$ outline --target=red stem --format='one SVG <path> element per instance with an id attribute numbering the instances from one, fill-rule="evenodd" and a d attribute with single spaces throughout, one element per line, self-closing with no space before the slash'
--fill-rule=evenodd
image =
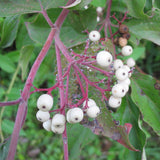
<path id="1" fill-rule="evenodd" d="M 18 143 L 18 139 L 21 128 L 25 120 L 27 108 L 27 102 L 30 95 L 30 90 L 32 86 L 33 81 L 38 70 L 40 66 L 40 65 L 45 57 L 51 45 L 55 34 L 57 30 L 53 28 L 52 28 L 50 33 L 40 53 L 34 63 L 31 69 L 28 77 L 25 84 L 24 88 L 22 92 L 22 96 L 23 102 L 19 105 L 17 113 L 14 127 L 13 132 L 11 138 L 11 140 L 8 155 L 6 160 L 13 160 L 15 156 L 17 143 Z M 63 9 L 55 24 L 57 25 L 59 30 L 61 26 L 67 15 L 69 11 L 67 9 Z M 68 1 L 69 4 L 71 0 Z"/>
<path id="2" fill-rule="evenodd" d="M 116 51 L 114 43 L 114 41 L 111 28 L 110 15 L 111 10 L 112 0 L 108 0 L 108 5 L 106 17 L 105 30 L 106 34 L 107 32 L 107 27 L 109 29 L 110 35 L 112 42 L 114 51 L 113 56 L 115 60 L 116 58 Z"/>
<path id="3" fill-rule="evenodd" d="M 65 100 L 64 87 L 63 82 L 62 69 L 61 60 L 60 51 L 58 47 L 56 46 L 58 45 L 55 45 L 56 51 L 57 64 L 58 72 L 59 89 L 60 95 L 60 106 L 63 110 L 61 111 L 64 116 L 65 114 L 65 108 L 64 110 L 65 104 Z M 65 129 L 62 136 L 63 137 L 63 141 L 64 155 L 64 160 L 68 160 L 68 150 L 67 135 L 66 127 L 65 125 Z"/>
<path id="4" fill-rule="evenodd" d="M 41 0 L 39 0 L 40 6 L 42 10 L 41 12 L 49 25 L 50 25 L 51 28 L 54 28 L 55 26 L 52 22 L 47 13 L 46 10 L 45 11 L 42 5 Z"/>
<path id="5" fill-rule="evenodd" d="M 12 101 L 4 102 L 0 102 L 0 107 L 13 105 L 18 104 L 22 101 L 22 98 L 19 98 L 19 99 Z"/>

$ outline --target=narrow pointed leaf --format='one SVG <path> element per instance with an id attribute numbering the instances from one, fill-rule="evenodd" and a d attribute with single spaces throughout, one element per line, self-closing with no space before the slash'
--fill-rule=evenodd
<path id="1" fill-rule="evenodd" d="M 159 136 L 160 134 L 160 101 L 159 96 L 160 92 L 159 91 L 156 87 L 156 85 L 158 82 L 151 76 L 150 75 L 136 74 L 133 78 L 131 83 L 132 91 L 131 95 L 133 102 L 137 105 L 141 112 L 143 116 L 143 120 L 147 122 Z"/>
<path id="2" fill-rule="evenodd" d="M 20 52 L 21 56 L 20 54 L 20 58 L 19 62 L 22 72 L 22 79 L 23 81 L 25 77 L 27 72 L 28 66 L 30 59 L 31 56 L 33 52 L 34 47 L 30 45 L 22 47 L 21 51 Z"/>
<path id="3" fill-rule="evenodd" d="M 19 21 L 19 16 L 11 16 L 13 17 L 8 17 L 4 20 L 2 29 L 1 38 L 0 44 L 0 48 L 5 48 L 11 46 L 16 37 L 18 29 Z"/>

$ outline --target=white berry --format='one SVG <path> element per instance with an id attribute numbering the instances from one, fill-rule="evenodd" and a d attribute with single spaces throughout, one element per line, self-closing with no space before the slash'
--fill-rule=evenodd
<path id="1" fill-rule="evenodd" d="M 116 70 L 115 75 L 118 80 L 126 80 L 124 79 L 128 78 L 128 71 L 127 70 L 123 68 L 120 68 Z"/>
<path id="2" fill-rule="evenodd" d="M 51 124 L 52 120 L 48 119 L 50 120 L 48 120 L 44 122 L 43 123 L 43 128 L 47 131 L 51 131 Z"/>
<path id="3" fill-rule="evenodd" d="M 112 59 L 113 59 L 111 54 L 109 52 L 105 51 L 101 51 L 97 54 L 96 58 L 97 64 L 98 64 L 103 67 L 107 67 L 112 63 Z"/>
<path id="4" fill-rule="evenodd" d="M 122 99 L 117 97 L 111 96 L 109 99 L 108 103 L 110 107 L 115 108 L 119 107 L 121 104 Z"/>
<path id="5" fill-rule="evenodd" d="M 92 99 L 88 99 L 87 103 L 88 107 L 95 106 L 96 106 L 96 102 Z M 86 101 L 83 102 L 83 107 L 85 107 L 86 103 Z"/>
<path id="6" fill-rule="evenodd" d="M 127 58 L 127 66 L 132 67 L 136 66 L 134 65 L 136 64 L 134 59 L 133 58 L 129 58 L 128 60 Z"/>
<path id="7" fill-rule="evenodd" d="M 48 111 L 52 108 L 53 102 L 53 100 L 52 96 L 51 96 L 47 94 L 43 94 L 38 98 L 37 102 L 37 106 L 40 110 L 44 111 Z"/>
<path id="8" fill-rule="evenodd" d="M 116 59 L 113 64 L 114 69 L 116 70 L 122 67 L 123 65 L 123 64 L 122 60 L 118 59 Z"/>
<path id="9" fill-rule="evenodd" d="M 73 123 L 70 119 L 70 112 L 73 110 L 71 109 L 70 109 L 67 111 L 66 118 L 69 123 Z"/>
<path id="10" fill-rule="evenodd" d="M 131 55 L 133 51 L 133 48 L 131 46 L 127 45 L 123 47 L 122 50 L 122 55 L 127 56 Z"/>
<path id="11" fill-rule="evenodd" d="M 82 109 L 78 108 L 74 108 L 69 110 L 68 109 L 67 116 L 67 121 L 70 123 L 77 123 L 81 121 L 82 121 L 84 113 L 83 115 L 83 113 Z"/>
<path id="12" fill-rule="evenodd" d="M 45 112 L 40 110 L 36 113 L 36 117 L 39 121 L 44 122 L 48 120 L 49 120 L 50 116 L 49 112 Z"/>
<path id="13" fill-rule="evenodd" d="M 118 80 L 118 83 L 122 84 L 120 83 L 130 85 L 131 82 L 129 78 L 124 79 L 126 80 Z"/>
<path id="14" fill-rule="evenodd" d="M 99 14 L 100 13 L 103 11 L 103 8 L 101 7 L 97 7 L 96 10 Z"/>
<path id="15" fill-rule="evenodd" d="M 112 94 L 114 97 L 118 97 L 119 98 L 124 97 L 126 93 L 126 91 L 123 85 L 121 84 L 117 84 L 113 86 L 112 89 Z"/>
<path id="16" fill-rule="evenodd" d="M 94 118 L 95 118 L 99 115 L 100 111 L 99 107 L 97 106 L 93 106 L 88 108 L 87 107 L 86 114 L 89 116 L 87 117 Z"/>
<path id="17" fill-rule="evenodd" d="M 121 86 L 122 84 L 124 88 L 126 93 L 127 93 L 129 89 L 129 85 L 125 84 L 126 83 L 121 83 Z"/>
<path id="18" fill-rule="evenodd" d="M 55 114 L 52 119 L 52 125 L 58 128 L 59 127 L 61 127 L 65 125 L 65 116 L 61 114 Z"/>
<path id="19" fill-rule="evenodd" d="M 89 38 L 91 41 L 95 41 L 94 42 L 99 40 L 100 38 L 101 37 L 99 32 L 94 30 L 95 31 L 91 31 L 89 34 Z"/>
<path id="20" fill-rule="evenodd" d="M 62 134 L 63 133 L 65 129 L 65 125 L 60 127 L 56 127 L 52 125 L 51 128 L 52 131 L 57 134 Z"/>
<path id="21" fill-rule="evenodd" d="M 131 77 L 132 73 L 129 71 L 131 71 L 129 67 L 127 65 L 123 65 L 122 68 L 126 70 L 127 70 L 128 74 L 128 77 Z"/>
<path id="22" fill-rule="evenodd" d="M 100 20 L 100 17 L 98 15 L 97 17 L 97 22 L 101 21 Z"/>

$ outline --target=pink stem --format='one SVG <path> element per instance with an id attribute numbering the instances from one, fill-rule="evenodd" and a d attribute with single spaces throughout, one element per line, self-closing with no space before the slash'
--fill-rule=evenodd
<path id="1" fill-rule="evenodd" d="M 107 99 L 104 94 L 105 91 L 110 91 L 110 89 L 103 89 L 98 86 L 94 84 L 95 83 L 88 80 L 88 79 L 82 72 L 76 64 L 73 64 L 73 68 L 79 72 L 85 81 L 89 83 L 90 85 L 95 87 L 96 88 L 101 92 L 102 96 L 103 99 L 104 97 L 107 101 Z M 63 54 L 70 63 L 73 61 L 73 60 L 68 53 L 68 51 L 66 47 L 64 45 L 59 38 L 59 36 L 55 36 L 55 40 L 57 45 Z"/>
<path id="2" fill-rule="evenodd" d="M 70 71 L 67 76 L 66 85 L 66 93 L 65 100 L 65 104 L 68 105 L 68 95 L 69 87 L 69 83 Z"/>
<path id="3" fill-rule="evenodd" d="M 95 70 L 99 71 L 108 77 L 109 76 L 114 75 L 114 73 L 108 72 L 97 67 L 93 66 L 89 64 L 84 63 L 80 63 L 83 64 L 89 67 L 94 69 Z"/>
<path id="4" fill-rule="evenodd" d="M 84 55 L 88 54 L 87 53 L 87 51 L 89 47 L 89 38 L 86 43 L 85 50 L 84 51 Z"/>
<path id="5" fill-rule="evenodd" d="M 18 138 L 19 136 L 20 130 L 25 120 L 27 108 L 27 102 L 30 95 L 30 90 L 34 79 L 38 69 L 39 69 L 39 67 L 47 53 L 52 43 L 52 41 L 57 30 L 53 28 L 52 28 L 50 33 L 40 53 L 34 63 L 31 69 L 28 77 L 25 84 L 24 88 L 22 92 L 22 96 L 23 102 L 19 105 L 17 113 L 14 127 L 13 132 L 11 138 L 11 140 L 8 155 L 6 160 L 13 160 L 15 156 L 16 148 L 18 142 Z M 57 26 L 59 30 L 61 26 L 67 15 L 69 11 L 67 9 L 63 9 L 55 24 Z M 70 0 L 67 2 L 69 3 L 72 1 Z"/>
<path id="6" fill-rule="evenodd" d="M 78 82 L 80 86 L 83 97 L 85 96 L 85 93 L 83 85 L 79 76 L 76 69 L 74 69 L 74 71 L 76 75 Z"/>
<path id="7" fill-rule="evenodd" d="M 20 98 L 18 99 L 13 101 L 1 102 L 0 103 L 0 107 L 13 105 L 18 104 L 22 101 L 22 98 Z"/>
<path id="8" fill-rule="evenodd" d="M 42 5 L 41 0 L 39 0 L 40 6 L 42 10 L 41 12 L 49 25 L 50 25 L 51 28 L 55 28 L 55 26 L 52 22 L 47 13 L 46 10 L 45 11 Z"/>
<path id="9" fill-rule="evenodd" d="M 64 108 L 65 104 L 65 100 L 64 87 L 63 82 L 62 69 L 61 60 L 60 51 L 58 47 L 56 46 L 58 45 L 55 45 L 56 49 L 57 66 L 58 70 L 58 79 L 60 86 L 59 84 L 60 99 L 60 104 L 61 108 Z M 64 155 L 64 160 L 68 160 L 68 150 L 67 135 L 66 127 L 65 125 L 65 129 L 62 136 L 63 138 Z M 65 115 L 65 111 L 64 109 L 61 111 L 63 115 Z"/>
<path id="10" fill-rule="evenodd" d="M 112 2 L 112 0 L 109 0 L 108 3 L 107 13 L 106 18 L 106 23 L 105 28 L 106 26 L 105 30 L 107 30 L 107 26 L 108 27 L 110 34 L 110 35 L 112 42 L 114 51 L 113 56 L 115 60 L 116 58 L 116 51 L 114 43 L 114 41 L 111 28 L 110 15 L 111 8 Z"/>

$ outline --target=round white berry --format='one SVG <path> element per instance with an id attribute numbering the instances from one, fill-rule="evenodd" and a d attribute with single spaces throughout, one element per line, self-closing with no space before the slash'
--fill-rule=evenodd
<path id="1" fill-rule="evenodd" d="M 131 82 L 129 78 L 124 79 L 126 80 L 118 80 L 118 83 L 123 84 L 131 85 L 130 84 Z"/>
<path id="2" fill-rule="evenodd" d="M 49 112 L 45 112 L 40 110 L 36 113 L 36 117 L 39 121 L 44 122 L 48 120 L 49 120 L 50 116 Z"/>
<path id="3" fill-rule="evenodd" d="M 105 51 L 101 51 L 97 54 L 96 58 L 97 64 L 98 64 L 103 67 L 107 67 L 112 63 L 112 59 L 113 59 L 111 54 L 109 52 Z"/>
<path id="4" fill-rule="evenodd" d="M 77 123 L 81 121 L 82 121 L 84 113 L 83 115 L 83 113 L 82 109 L 78 108 L 72 108 L 74 109 L 70 109 L 67 113 L 67 121 L 70 123 Z"/>
<path id="5" fill-rule="evenodd" d="M 61 114 L 55 114 L 52 119 L 52 125 L 58 128 L 59 127 L 61 127 L 65 125 L 65 116 Z"/>
<path id="6" fill-rule="evenodd" d="M 123 47 L 122 50 L 122 55 L 127 56 L 131 55 L 133 51 L 133 48 L 131 46 L 127 45 Z"/>
<path id="7" fill-rule="evenodd" d="M 48 120 L 44 122 L 43 123 L 43 128 L 47 131 L 51 131 L 51 124 L 52 120 L 48 119 L 50 120 Z"/>
<path id="8" fill-rule="evenodd" d="M 129 67 L 127 65 L 123 65 L 122 68 L 126 70 L 127 70 L 128 74 L 128 77 L 131 77 L 132 73 L 129 71 L 131 71 Z"/>
<path id="9" fill-rule="evenodd" d="M 48 111 L 52 108 L 53 102 L 53 100 L 52 96 L 51 96 L 47 94 L 43 94 L 38 98 L 37 102 L 37 106 L 40 110 L 44 111 Z"/>
<path id="10" fill-rule="evenodd" d="M 122 67 L 123 65 L 123 64 L 122 60 L 118 59 L 116 59 L 113 64 L 114 69 L 116 70 Z"/>
<path id="11" fill-rule="evenodd" d="M 117 97 L 111 96 L 109 99 L 108 103 L 110 107 L 115 108 L 119 107 L 121 104 L 122 99 Z"/>
<path id="12" fill-rule="evenodd" d="M 113 86 L 112 89 L 112 95 L 115 97 L 119 97 L 120 98 L 125 96 L 126 92 L 126 91 L 123 85 L 121 84 L 117 84 Z"/>
<path id="13" fill-rule="evenodd" d="M 97 7 L 96 10 L 99 14 L 100 13 L 103 11 L 103 8 L 101 7 Z"/>
<path id="14" fill-rule="evenodd" d="M 128 71 L 126 69 L 120 68 L 116 70 L 115 75 L 118 80 L 126 80 L 124 79 L 128 78 Z"/>
<path id="15" fill-rule="evenodd" d="M 98 15 L 97 17 L 97 22 L 101 21 L 100 20 L 100 17 Z"/>
<path id="16" fill-rule="evenodd" d="M 125 84 L 126 83 L 121 83 L 121 86 L 122 84 L 125 90 L 125 93 L 127 93 L 129 89 L 129 85 Z"/>
<path id="17" fill-rule="evenodd" d="M 96 102 L 92 99 L 88 99 L 87 103 L 88 107 L 95 106 L 96 106 Z M 86 103 L 86 101 L 83 102 L 83 107 L 85 107 Z"/>
<path id="18" fill-rule="evenodd" d="M 99 115 L 100 111 L 99 107 L 97 106 L 93 106 L 88 108 L 87 107 L 86 114 L 89 116 L 87 117 L 94 118 L 95 118 Z"/>
<path id="19" fill-rule="evenodd" d="M 63 133 L 65 129 L 65 125 L 60 127 L 56 127 L 52 125 L 51 128 L 52 131 L 57 134 L 62 134 Z"/>
<path id="20" fill-rule="evenodd" d="M 130 67 L 134 67 L 135 65 L 136 64 L 134 59 L 133 58 L 129 58 L 128 60 L 127 58 L 127 66 Z"/>
<path id="21" fill-rule="evenodd" d="M 100 38 L 100 33 L 99 32 L 94 30 L 95 31 L 91 31 L 89 34 L 89 38 L 91 41 L 95 41 L 94 42 L 99 40 Z"/>
<path id="22" fill-rule="evenodd" d="M 87 5 L 83 7 L 85 8 L 83 9 L 88 9 L 88 5 Z"/>
<path id="23" fill-rule="evenodd" d="M 73 123 L 70 119 L 70 113 L 72 110 L 73 109 L 69 109 L 66 114 L 66 118 L 69 123 Z"/>

